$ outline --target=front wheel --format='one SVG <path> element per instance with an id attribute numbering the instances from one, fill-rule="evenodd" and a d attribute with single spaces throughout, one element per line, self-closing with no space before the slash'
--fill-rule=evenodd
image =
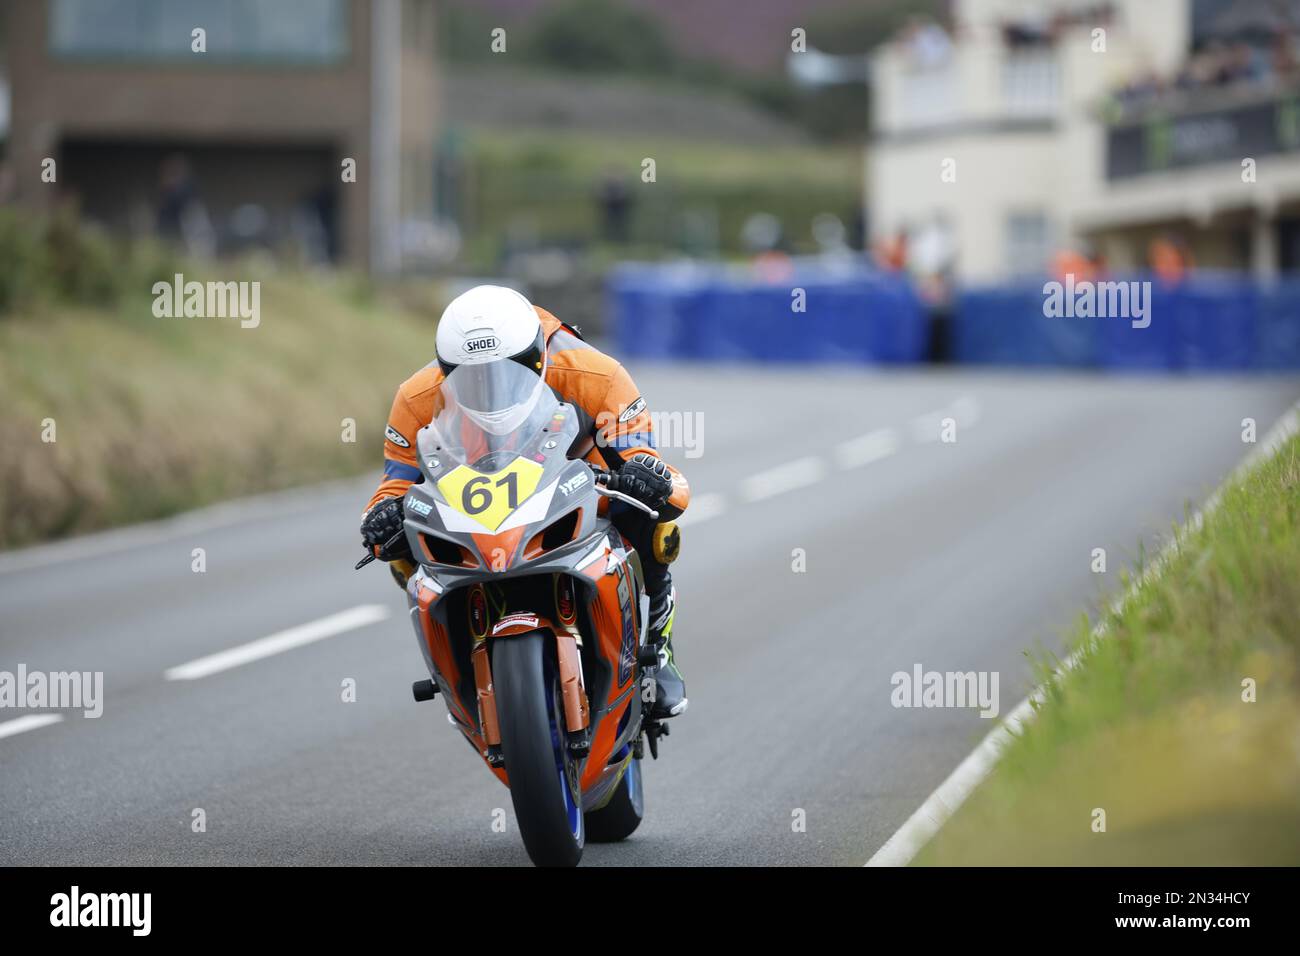
<path id="1" fill-rule="evenodd" d="M 541 631 L 497 640 L 492 653 L 492 672 L 504 762 L 516 817 L 529 858 L 538 866 L 574 866 L 581 860 L 585 839 L 578 766 L 565 745 L 563 712 L 559 678 L 546 650 L 546 636 Z"/>

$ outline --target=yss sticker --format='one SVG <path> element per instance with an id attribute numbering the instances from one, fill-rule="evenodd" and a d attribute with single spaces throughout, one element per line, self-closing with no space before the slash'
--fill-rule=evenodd
<path id="1" fill-rule="evenodd" d="M 437 487 L 451 507 L 481 524 L 486 530 L 494 532 L 519 505 L 534 493 L 544 470 L 539 463 L 520 457 L 495 473 L 484 474 L 462 464 L 437 481 Z"/>

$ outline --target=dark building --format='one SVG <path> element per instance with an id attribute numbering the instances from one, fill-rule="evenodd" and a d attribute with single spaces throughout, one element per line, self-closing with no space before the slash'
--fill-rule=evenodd
<path id="1" fill-rule="evenodd" d="M 430 220 L 433 213 L 433 146 L 436 115 L 433 0 L 32 0 L 4 5 L 7 68 L 12 104 L 7 153 L 16 201 L 41 210 L 72 201 L 85 216 L 120 230 L 155 231 L 224 252 L 252 245 L 291 246 L 311 258 L 343 261 L 386 273 L 401 267 L 403 224 Z M 346 160 L 355 160 L 356 182 L 343 181 Z M 41 178 L 48 159 L 55 160 L 56 182 Z"/>

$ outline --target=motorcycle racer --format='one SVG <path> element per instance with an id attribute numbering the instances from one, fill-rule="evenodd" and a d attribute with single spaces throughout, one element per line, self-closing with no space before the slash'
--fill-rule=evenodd
<path id="1" fill-rule="evenodd" d="M 403 529 L 402 497 L 413 482 L 421 480 L 415 449 L 416 435 L 436 414 L 440 385 L 454 368 L 465 369 L 457 376 L 478 425 L 495 434 L 508 434 L 526 417 L 542 388 L 549 387 L 560 400 L 573 406 L 581 421 L 581 437 L 567 455 L 609 470 L 608 488 L 635 498 L 660 513 L 657 521 L 620 502 L 611 503 L 609 517 L 640 555 L 650 604 L 650 642 L 661 648 L 652 716 L 662 720 L 687 710 L 684 680 L 672 652 L 676 597 L 668 565 L 676 558 L 680 538 L 671 521 L 682 514 L 689 501 L 689 486 L 681 473 L 658 458 L 647 404 L 621 363 L 584 342 L 578 332 L 512 289 L 484 284 L 461 294 L 446 307 L 436 332 L 436 360 L 407 379 L 397 390 L 385 431 L 385 476 L 366 507 L 361 526 L 362 540 L 380 560 L 395 561 L 412 557 Z M 537 388 L 531 399 L 511 409 L 473 413 L 472 396 L 477 383 L 488 393 L 495 369 L 501 362 L 514 362 L 537 373 Z"/>

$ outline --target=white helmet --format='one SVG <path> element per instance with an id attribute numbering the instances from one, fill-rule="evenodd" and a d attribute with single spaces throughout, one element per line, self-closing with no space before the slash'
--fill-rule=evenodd
<path id="1" fill-rule="evenodd" d="M 473 288 L 454 299 L 445 309 L 436 333 L 437 360 L 456 401 L 478 425 L 495 435 L 506 435 L 526 420 L 542 394 L 546 364 L 546 343 L 538 314 L 523 295 L 506 287 L 484 285 Z"/>
<path id="2" fill-rule="evenodd" d="M 501 359 L 511 359 L 543 376 L 545 368 L 545 343 L 538 313 L 524 296 L 513 289 L 481 284 L 455 298 L 446 308 L 438 325 L 435 344 L 440 367 L 446 376 L 457 366 L 483 364 Z"/>

